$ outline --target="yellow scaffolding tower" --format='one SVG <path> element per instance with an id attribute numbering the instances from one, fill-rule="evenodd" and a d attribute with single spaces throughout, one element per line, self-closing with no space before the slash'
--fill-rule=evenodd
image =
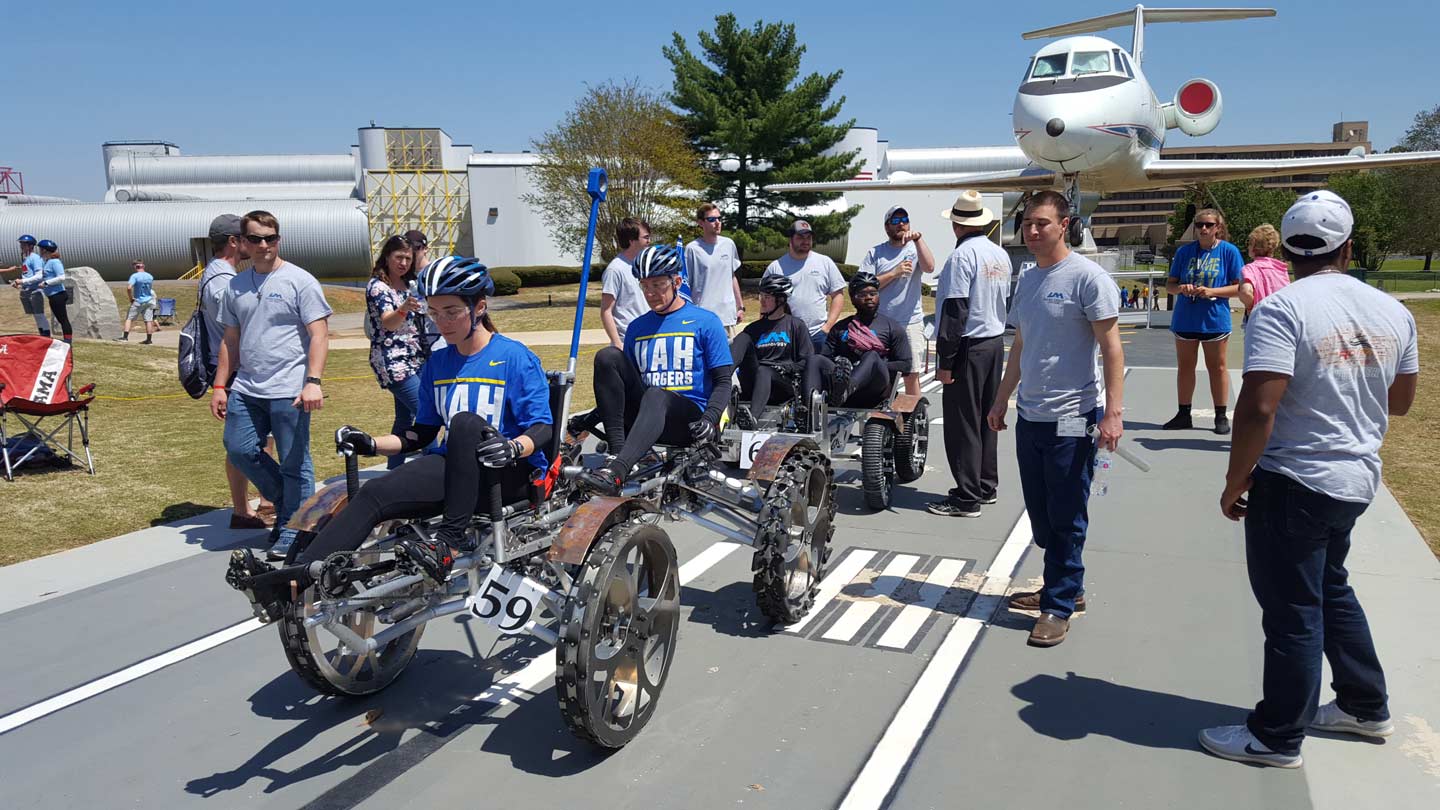
<path id="1" fill-rule="evenodd" d="M 468 175 L 465 170 L 445 170 L 438 130 L 404 129 L 386 131 L 387 169 L 366 171 L 366 198 L 372 261 L 386 238 L 413 229 L 422 231 L 428 238 L 432 258 L 452 254 L 462 247 L 468 247 L 463 239 L 469 202 Z"/>

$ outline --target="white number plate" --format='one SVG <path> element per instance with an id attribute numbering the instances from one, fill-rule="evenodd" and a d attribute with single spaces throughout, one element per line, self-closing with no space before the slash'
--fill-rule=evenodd
<path id="1" fill-rule="evenodd" d="M 739 465 L 741 469 L 750 469 L 760 449 L 771 436 L 771 433 L 748 431 L 742 431 L 740 444 Z"/>
<path id="2" fill-rule="evenodd" d="M 510 635 L 522 632 L 540 606 L 542 597 L 549 590 L 536 581 L 495 564 L 476 593 L 467 598 L 466 606 L 470 613 L 498 629 L 502 634 Z"/>

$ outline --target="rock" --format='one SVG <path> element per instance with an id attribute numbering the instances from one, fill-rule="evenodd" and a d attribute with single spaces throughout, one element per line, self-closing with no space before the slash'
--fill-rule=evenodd
<path id="1" fill-rule="evenodd" d="M 96 270 L 90 267 L 66 267 L 67 287 L 73 287 L 73 300 L 68 306 L 68 312 L 75 338 L 108 340 L 119 338 L 121 334 L 121 317 L 112 291 Z"/>

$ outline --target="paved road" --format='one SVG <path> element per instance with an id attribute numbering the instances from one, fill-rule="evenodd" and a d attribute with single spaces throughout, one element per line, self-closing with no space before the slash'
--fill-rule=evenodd
<path id="1" fill-rule="evenodd" d="M 777 632 L 758 616 L 748 584 L 748 555 L 687 524 L 666 525 L 692 575 L 685 580 L 679 653 L 655 720 L 633 744 L 608 756 L 589 749 L 566 732 L 556 709 L 547 648 L 536 641 L 504 642 L 475 621 L 447 620 L 430 625 L 410 671 L 378 697 L 353 701 L 317 698 L 289 671 L 273 628 L 216 637 L 248 616 L 241 599 L 220 583 L 228 546 L 258 540 L 212 526 L 207 517 L 0 570 L 0 772 L 0 807 L 208 807 L 356 808 L 433 807 L 444 801 L 500 807 L 1004 807 L 1058 802 L 1077 807 L 1419 808 L 1440 803 L 1440 696 L 1433 683 L 1440 652 L 1440 568 L 1387 493 L 1366 513 L 1351 568 L 1388 669 L 1399 734 L 1386 745 L 1312 738 L 1300 773 L 1253 768 L 1211 759 L 1193 743 L 1199 727 L 1240 720 L 1258 694 L 1260 634 L 1245 575 L 1240 531 L 1215 513 L 1227 442 L 1205 431 L 1166 435 L 1154 429 L 1173 409 L 1173 373 L 1139 368 L 1128 375 L 1129 442 L 1154 463 L 1152 474 L 1117 467 L 1110 495 L 1093 503 L 1088 585 L 1091 607 L 1060 648 L 1026 648 L 1027 617 L 998 608 L 998 594 L 1039 577 L 1039 557 L 1027 544 L 1010 437 L 1002 439 L 1000 502 L 974 520 L 932 518 L 922 504 L 950 484 L 946 471 L 933 468 L 881 515 L 865 512 L 850 463 L 842 465 L 835 563 L 856 573 L 800 632 Z M 100 679 L 177 648 L 171 664 L 103 692 Z M 20 712 L 89 684 L 97 694 L 28 722 Z M 1169 336 L 1141 331 L 1126 348 L 1162 358 Z M 950 585 L 938 603 L 923 602 L 927 576 Z"/>

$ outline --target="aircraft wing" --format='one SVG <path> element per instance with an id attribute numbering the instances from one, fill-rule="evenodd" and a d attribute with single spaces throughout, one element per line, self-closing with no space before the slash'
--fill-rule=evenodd
<path id="1" fill-rule="evenodd" d="M 1018 191 L 1058 187 L 1054 172 L 1047 169 L 1031 166 L 1025 168 L 999 171 L 916 175 L 899 171 L 885 180 L 857 180 L 805 183 L 783 183 L 766 186 L 767 190 L 776 191 L 838 192 L 901 189 L 971 189 L 985 191 Z"/>
<path id="2" fill-rule="evenodd" d="M 1158 159 L 1145 166 L 1145 174 L 1151 181 L 1165 181 L 1173 186 L 1195 182 L 1207 182 L 1304 174 L 1327 174 L 1337 172 L 1428 164 L 1440 164 L 1440 151 L 1282 159 L 1222 159 L 1202 160 Z"/>
<path id="3" fill-rule="evenodd" d="M 1206 22 L 1276 16 L 1275 9 L 1245 8 L 1143 8 L 1143 23 L 1176 22 Z M 1032 39 L 1070 36 L 1129 26 L 1137 23 L 1136 13 L 1134 9 L 1023 33 L 1022 38 L 1028 40 Z"/>

